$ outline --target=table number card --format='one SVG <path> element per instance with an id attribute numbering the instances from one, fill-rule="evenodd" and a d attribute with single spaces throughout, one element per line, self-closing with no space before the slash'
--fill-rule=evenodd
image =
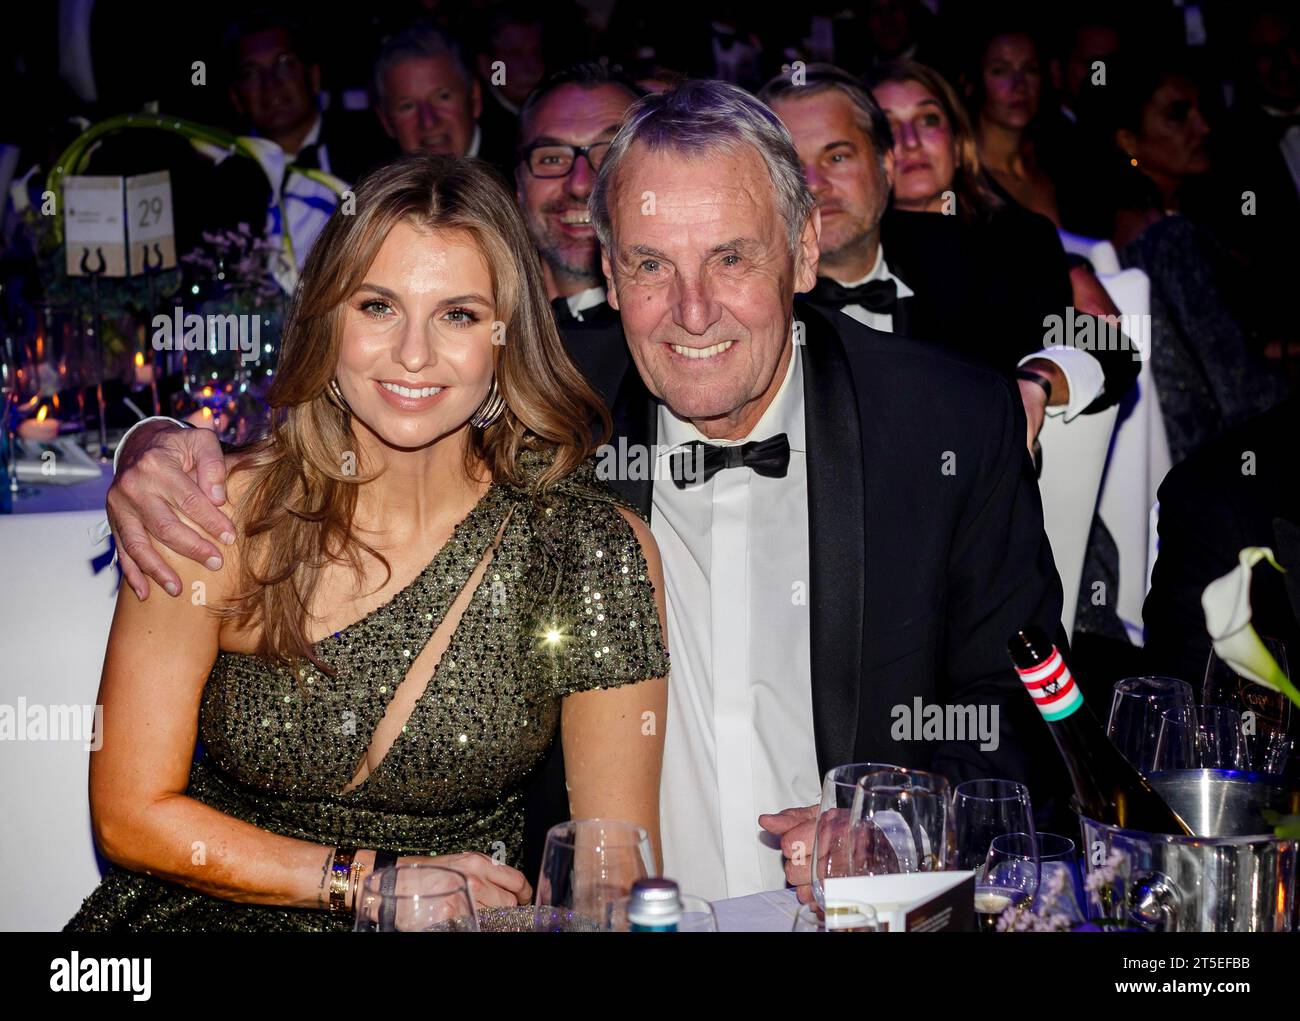
<path id="1" fill-rule="evenodd" d="M 68 176 L 64 181 L 66 269 L 69 276 L 82 276 L 99 271 L 105 277 L 123 277 L 127 275 L 126 224 L 123 211 L 123 178 L 107 176 Z"/>
<path id="2" fill-rule="evenodd" d="M 133 275 L 175 267 L 177 263 L 173 218 L 172 196 L 169 171 L 163 171 L 130 177 L 125 180 L 127 231 L 129 239 L 129 272 Z"/>

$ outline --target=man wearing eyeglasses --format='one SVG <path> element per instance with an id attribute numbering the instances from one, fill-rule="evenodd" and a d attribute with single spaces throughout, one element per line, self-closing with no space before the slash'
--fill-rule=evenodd
<path id="1" fill-rule="evenodd" d="M 519 160 L 515 168 L 516 195 L 531 236 L 541 256 L 546 285 L 559 324 L 600 324 L 615 318 L 606 301 L 598 242 L 592 229 L 586 203 L 599 165 L 628 107 L 643 93 L 632 80 L 598 63 L 583 63 L 556 73 L 528 97 L 521 110 Z"/>

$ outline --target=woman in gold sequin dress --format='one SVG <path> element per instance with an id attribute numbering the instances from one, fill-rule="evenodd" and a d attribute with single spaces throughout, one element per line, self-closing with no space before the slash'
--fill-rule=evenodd
<path id="1" fill-rule="evenodd" d="M 464 872 L 480 907 L 525 904 L 533 892 L 521 872 L 522 789 L 560 728 L 573 816 L 623 818 L 646 825 L 656 847 L 662 727 L 643 735 L 644 713 L 665 717 L 667 671 L 659 559 L 647 526 L 593 475 L 591 423 L 609 420 L 560 345 L 530 242 L 509 193 L 474 162 L 410 156 L 361 183 L 354 215 L 336 214 L 312 249 L 285 331 L 268 437 L 228 456 L 231 508 L 240 532 L 219 572 L 167 553 L 190 598 L 140 600 L 123 586 L 110 635 L 102 680 L 103 746 L 91 756 L 90 795 L 96 842 L 113 867 L 70 922 L 69 930 L 322 930 L 351 928 L 352 888 L 341 859 L 371 869 L 377 856 L 447 864 Z"/>

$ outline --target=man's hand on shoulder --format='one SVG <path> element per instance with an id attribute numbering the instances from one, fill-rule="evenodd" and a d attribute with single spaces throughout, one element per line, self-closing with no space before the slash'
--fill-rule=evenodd
<path id="1" fill-rule="evenodd" d="M 181 592 L 180 579 L 154 547 L 155 539 L 176 553 L 214 570 L 220 569 L 224 560 L 218 546 L 180 520 L 182 514 L 215 540 L 228 545 L 234 542 L 236 529 L 231 519 L 217 508 L 226 502 L 224 457 L 215 433 L 207 429 L 186 429 L 170 421 L 142 424 L 125 442 L 119 456 L 118 471 L 107 497 L 107 511 L 124 577 L 140 600 L 148 598 L 150 578 L 174 597 Z"/>

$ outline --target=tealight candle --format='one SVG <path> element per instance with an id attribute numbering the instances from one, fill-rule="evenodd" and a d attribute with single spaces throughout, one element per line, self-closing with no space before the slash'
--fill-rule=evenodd
<path id="1" fill-rule="evenodd" d="M 136 386 L 143 386 L 152 385 L 155 380 L 155 369 L 152 364 L 146 362 L 143 353 L 137 352 L 134 357 L 134 375 Z"/>
<path id="2" fill-rule="evenodd" d="M 47 407 L 42 405 L 35 416 L 19 423 L 18 434 L 21 438 L 35 442 L 46 443 L 51 442 L 57 437 L 61 423 L 59 419 L 49 416 Z"/>

